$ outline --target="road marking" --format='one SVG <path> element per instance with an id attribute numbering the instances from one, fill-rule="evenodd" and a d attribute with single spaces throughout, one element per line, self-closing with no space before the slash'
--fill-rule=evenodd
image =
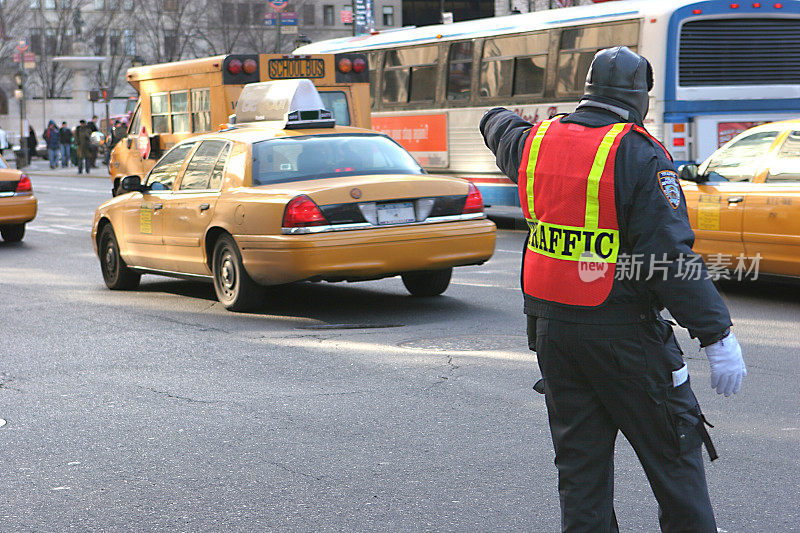
<path id="1" fill-rule="evenodd" d="M 35 185 L 35 189 L 45 191 L 51 190 L 56 191 L 79 192 L 86 192 L 107 195 L 108 191 L 105 189 L 92 189 L 84 188 L 62 187 L 55 186 L 49 185 L 42 185 L 40 182 Z"/>
<path id="2" fill-rule="evenodd" d="M 41 226 L 28 226 L 27 229 L 29 231 L 35 231 L 63 235 L 64 232 L 56 229 L 45 226 L 39 227 Z"/>
<path id="3" fill-rule="evenodd" d="M 522 252 L 522 250 L 511 250 L 497 249 L 494 251 L 498 252 L 511 253 L 521 254 Z"/>
<path id="4" fill-rule="evenodd" d="M 463 282 L 458 282 L 454 281 L 450 284 L 457 285 L 468 286 L 505 289 L 517 291 L 520 288 L 516 287 L 509 287 L 492 284 L 481 283 Z"/>
<path id="5" fill-rule="evenodd" d="M 390 354 L 416 356 L 420 355 L 437 356 L 473 357 L 529 362 L 535 359 L 535 354 L 529 351 L 481 350 L 439 350 L 423 348 L 409 348 L 384 344 L 337 339 L 282 338 L 272 339 L 261 339 L 268 343 L 285 347 L 298 348 L 332 350 L 338 353 L 350 353 L 354 352 L 373 353 L 384 355 Z"/>

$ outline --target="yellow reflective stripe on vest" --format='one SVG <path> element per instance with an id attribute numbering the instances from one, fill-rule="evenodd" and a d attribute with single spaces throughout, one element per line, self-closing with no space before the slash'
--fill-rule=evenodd
<path id="1" fill-rule="evenodd" d="M 599 216 L 599 199 L 598 201 L 600 179 L 604 170 L 609 153 L 616 138 L 627 125 L 623 123 L 616 123 L 604 137 L 599 147 L 592 165 L 588 178 L 586 207 L 584 224 L 587 229 L 597 229 Z"/>
<path id="2" fill-rule="evenodd" d="M 529 221 L 531 232 L 528 244 L 529 249 L 539 254 L 552 258 L 570 261 L 580 261 L 583 254 L 588 252 L 588 256 L 592 261 L 616 264 L 619 247 L 619 230 L 607 229 L 594 229 L 553 224 L 540 221 Z"/>
<path id="3" fill-rule="evenodd" d="M 542 122 L 537 130 L 531 145 L 528 163 L 526 171 L 527 177 L 527 186 L 528 208 L 531 218 L 529 222 L 536 220 L 534 205 L 534 196 L 533 192 L 534 182 L 534 172 L 542 139 L 553 120 L 546 120 Z"/>

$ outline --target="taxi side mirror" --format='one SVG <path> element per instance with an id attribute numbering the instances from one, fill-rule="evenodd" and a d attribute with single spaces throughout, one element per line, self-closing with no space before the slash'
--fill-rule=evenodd
<path id="1" fill-rule="evenodd" d="M 699 183 L 706 181 L 705 176 L 698 175 L 698 166 L 695 164 L 687 164 L 679 166 L 678 170 L 680 179 L 694 182 Z"/>
<path id="2" fill-rule="evenodd" d="M 130 175 L 123 178 L 120 183 L 120 189 L 125 192 L 142 192 L 148 188 L 141 184 L 141 180 L 140 176 L 136 175 Z"/>

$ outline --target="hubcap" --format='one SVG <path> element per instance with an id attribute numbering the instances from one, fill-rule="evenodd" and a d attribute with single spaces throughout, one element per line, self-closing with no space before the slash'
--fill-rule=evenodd
<path id="1" fill-rule="evenodd" d="M 113 273 L 115 271 L 116 263 L 116 254 L 113 245 L 110 243 L 106 245 L 105 260 L 106 267 L 109 273 Z"/>
<path id="2" fill-rule="evenodd" d="M 229 250 L 223 250 L 220 259 L 219 277 L 218 275 L 220 289 L 228 299 L 235 297 L 235 288 L 237 280 L 236 266 Z"/>

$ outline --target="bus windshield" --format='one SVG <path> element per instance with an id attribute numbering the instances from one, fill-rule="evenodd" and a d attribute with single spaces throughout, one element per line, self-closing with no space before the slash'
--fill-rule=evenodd
<path id="1" fill-rule="evenodd" d="M 290 181 L 295 181 L 353 175 L 378 174 L 422 174 L 423 170 L 405 150 L 389 138 L 381 135 L 367 134 L 334 134 L 281 138 L 253 143 L 253 185 L 257 186 Z"/>

